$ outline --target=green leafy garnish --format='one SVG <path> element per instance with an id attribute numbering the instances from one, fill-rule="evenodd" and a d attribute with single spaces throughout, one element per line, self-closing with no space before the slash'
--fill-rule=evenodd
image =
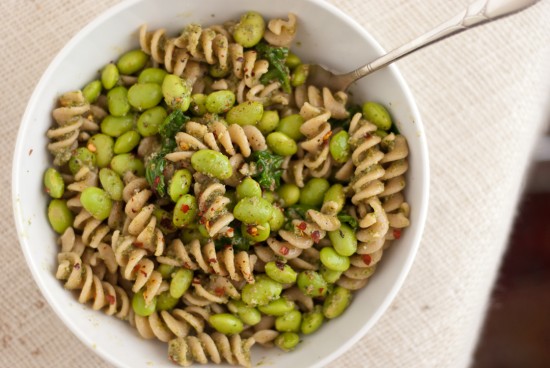
<path id="1" fill-rule="evenodd" d="M 350 215 L 346 214 L 338 214 L 337 217 L 341 223 L 346 223 L 352 228 L 355 230 L 358 228 L 358 223 L 356 219 Z"/>
<path id="2" fill-rule="evenodd" d="M 280 167 L 285 159 L 281 156 L 265 151 L 256 151 L 251 155 L 251 159 L 255 164 L 257 173 L 252 176 L 260 185 L 263 189 L 274 191 L 279 187 L 281 178 L 283 171 Z"/>
<path id="3" fill-rule="evenodd" d="M 285 64 L 289 50 L 285 47 L 274 47 L 262 42 L 258 44 L 255 48 L 258 53 L 260 58 L 267 60 L 269 63 L 269 67 L 268 72 L 263 75 L 260 79 L 260 82 L 265 85 L 274 80 L 276 80 L 280 82 L 283 89 L 286 93 L 291 93 L 290 78 L 289 74 L 290 74 L 289 68 Z"/>
<path id="4" fill-rule="evenodd" d="M 248 251 L 249 248 L 252 242 L 244 237 L 241 232 L 240 227 L 234 224 L 232 226 L 234 230 L 234 234 L 233 237 L 223 237 L 215 240 L 215 246 L 217 250 L 220 250 L 227 246 L 231 246 L 236 250 L 242 251 L 240 250 Z"/>

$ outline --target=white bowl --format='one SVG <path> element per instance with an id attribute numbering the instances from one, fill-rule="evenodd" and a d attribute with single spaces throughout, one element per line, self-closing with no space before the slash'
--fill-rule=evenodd
<path id="1" fill-rule="evenodd" d="M 54 277 L 58 247 L 46 217 L 47 197 L 43 191 L 42 176 L 50 161 L 45 133 L 51 123 L 51 112 L 57 98 L 61 93 L 78 88 L 94 78 L 101 67 L 127 50 L 137 47 L 137 29 L 143 23 L 149 23 L 151 28 L 165 27 L 175 34 L 187 23 L 194 22 L 207 25 L 237 18 L 246 10 L 256 10 L 268 17 L 285 16 L 290 10 L 299 16 L 299 27 L 296 50 L 305 61 L 320 63 L 339 71 L 348 71 L 382 54 L 383 50 L 369 34 L 351 18 L 323 0 L 244 0 L 229 2 L 225 0 L 132 0 L 120 4 L 108 10 L 77 34 L 56 57 L 42 77 L 29 102 L 20 127 L 13 162 L 13 206 L 21 245 L 30 269 L 41 291 L 60 318 L 84 343 L 108 361 L 120 367 L 174 367 L 167 359 L 167 348 L 164 343 L 141 339 L 128 324 L 79 304 L 74 295 L 64 289 L 61 282 Z M 328 323 L 316 333 L 306 337 L 293 353 L 283 353 L 277 349 L 266 350 L 254 348 L 253 363 L 276 367 L 320 367 L 331 361 L 351 347 L 375 324 L 397 294 L 411 266 L 421 239 L 428 206 L 429 167 L 426 140 L 418 110 L 407 86 L 394 65 L 359 81 L 353 89 L 356 101 L 375 100 L 388 105 L 398 127 L 408 140 L 410 151 L 410 169 L 407 180 L 406 197 L 411 206 L 411 225 L 386 253 L 376 273 L 366 288 L 357 293 L 349 309 L 339 318 Z"/>

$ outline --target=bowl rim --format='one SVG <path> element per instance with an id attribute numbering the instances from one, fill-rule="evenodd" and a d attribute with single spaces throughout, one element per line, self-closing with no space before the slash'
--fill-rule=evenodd
<path id="1" fill-rule="evenodd" d="M 12 162 L 12 207 L 19 242 L 29 269 L 37 286 L 55 313 L 71 331 L 75 335 L 91 350 L 99 355 L 108 362 L 117 366 L 125 366 L 125 364 L 96 344 L 81 329 L 76 326 L 68 315 L 62 312 L 62 308 L 50 292 L 42 278 L 38 268 L 34 267 L 28 241 L 23 235 L 25 231 L 18 202 L 20 182 L 18 178 L 19 169 L 17 163 L 23 159 L 24 139 L 30 128 L 31 113 L 39 101 L 39 96 L 46 87 L 46 82 L 58 67 L 61 62 L 81 40 L 108 19 L 117 14 L 145 0 L 125 0 L 106 9 L 87 24 L 70 39 L 55 56 L 41 76 L 28 101 L 18 129 Z M 421 202 L 416 223 L 417 230 L 412 240 L 412 246 L 406 259 L 391 289 L 386 293 L 385 297 L 372 316 L 359 330 L 337 349 L 318 361 L 311 367 L 321 367 L 336 359 L 358 342 L 378 321 L 386 311 L 401 289 L 416 257 L 424 231 L 428 212 L 429 202 L 430 170 L 428 148 L 426 137 L 420 113 L 416 102 L 406 82 L 395 64 L 386 67 L 390 72 L 409 103 L 412 117 L 419 132 L 419 151 L 421 158 L 422 174 L 419 179 L 422 196 L 426 200 Z M 341 18 L 363 38 L 369 42 L 378 54 L 382 55 L 386 52 L 374 37 L 350 15 L 345 13 L 327 0 L 303 0 L 322 8 Z"/>

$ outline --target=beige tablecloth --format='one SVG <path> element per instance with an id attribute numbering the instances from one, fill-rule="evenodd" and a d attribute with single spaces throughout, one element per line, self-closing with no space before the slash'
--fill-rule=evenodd
<path id="1" fill-rule="evenodd" d="M 412 55 L 397 63 L 415 96 L 423 118 L 429 143 L 432 179 L 428 223 L 417 259 L 403 288 L 389 310 L 367 336 L 331 365 L 335 367 L 466 367 L 470 362 L 490 292 L 506 241 L 533 147 L 544 121 L 544 107 L 548 97 L 550 58 L 550 1 L 544 0 L 525 12 L 465 33 Z M 32 90 L 51 59 L 75 33 L 102 11 L 119 2 L 115 0 L 2 0 L 0 4 L 0 56 L 2 61 L 0 155 L 2 166 L 1 225 L 0 367 L 105 367 L 110 366 L 82 344 L 59 320 L 46 303 L 31 277 L 19 247 L 11 209 L 10 176 L 12 152 L 20 119 Z M 362 24 L 387 50 L 395 47 L 452 16 L 468 4 L 468 0 L 368 0 L 331 0 Z"/>

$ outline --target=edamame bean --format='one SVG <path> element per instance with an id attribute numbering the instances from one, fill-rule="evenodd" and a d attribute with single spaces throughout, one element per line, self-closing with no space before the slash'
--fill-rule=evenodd
<path id="1" fill-rule="evenodd" d="M 161 106 L 156 106 L 145 111 L 140 115 L 137 121 L 137 130 L 143 137 L 147 137 L 152 136 L 158 133 L 159 128 L 167 117 L 167 113 L 165 108 Z"/>
<path id="2" fill-rule="evenodd" d="M 268 110 L 263 113 L 262 117 L 256 126 L 265 136 L 270 133 L 277 128 L 280 120 L 278 112 L 275 110 Z"/>
<path id="3" fill-rule="evenodd" d="M 189 225 L 196 218 L 198 211 L 198 206 L 195 197 L 189 194 L 187 194 L 180 197 L 177 202 L 174 208 L 173 217 L 173 222 L 176 227 L 180 228 Z"/>
<path id="4" fill-rule="evenodd" d="M 208 112 L 206 108 L 206 102 L 207 96 L 203 94 L 195 94 L 191 96 L 192 100 L 190 106 L 190 110 L 193 115 L 198 116 L 202 116 Z"/>
<path id="5" fill-rule="evenodd" d="M 257 324 L 261 321 L 262 316 L 260 312 L 255 308 L 249 307 L 243 302 L 239 300 L 231 300 L 228 304 L 228 308 L 232 313 L 236 313 L 241 321 L 249 326 L 253 326 Z"/>
<path id="6" fill-rule="evenodd" d="M 333 136 L 330 140 L 329 146 L 329 150 L 332 156 L 336 162 L 341 163 L 345 163 L 349 158 L 351 154 L 351 150 L 350 146 L 348 142 L 349 140 L 349 133 L 343 130 Z"/>
<path id="7" fill-rule="evenodd" d="M 119 78 L 119 73 L 118 69 L 115 64 L 111 63 L 106 65 L 102 71 L 101 76 L 101 81 L 105 89 L 108 90 L 112 89 L 118 82 Z"/>
<path id="8" fill-rule="evenodd" d="M 297 310 L 292 310 L 287 313 L 283 315 L 276 318 L 275 323 L 275 327 L 277 331 L 284 332 L 299 332 L 301 324 L 302 318 L 302 314 Z"/>
<path id="9" fill-rule="evenodd" d="M 290 183 L 285 183 L 276 191 L 281 201 L 281 205 L 284 207 L 288 207 L 294 205 L 299 201 L 300 197 L 300 190 L 298 186 L 294 184 Z"/>
<path id="10" fill-rule="evenodd" d="M 308 77 L 309 73 L 309 65 L 307 64 L 300 64 L 295 68 L 291 78 L 291 84 L 293 87 L 297 87 L 303 85 L 306 81 Z"/>
<path id="11" fill-rule="evenodd" d="M 178 109 L 184 111 L 188 111 L 191 101 L 191 89 L 187 82 L 178 76 L 173 74 L 166 75 L 162 84 L 162 94 L 167 105 L 173 109 Z"/>
<path id="12" fill-rule="evenodd" d="M 87 147 L 90 151 L 94 151 L 96 158 L 96 163 L 97 167 L 101 168 L 105 167 L 109 165 L 114 155 L 114 142 L 113 138 L 105 134 L 100 133 L 93 136 L 88 140 Z"/>
<path id="13" fill-rule="evenodd" d="M 53 199 L 50 203 L 48 207 L 48 219 L 51 226 L 57 233 L 62 234 L 68 227 L 72 226 L 74 220 L 74 216 L 67 206 L 66 201 L 59 199 Z"/>
<path id="14" fill-rule="evenodd" d="M 199 239 L 202 245 L 204 240 L 211 237 L 209 235 L 205 228 L 205 235 L 203 235 L 199 227 L 196 228 L 185 228 L 181 230 L 181 240 L 185 243 L 183 244 L 188 244 L 194 240 L 195 239 Z"/>
<path id="15" fill-rule="evenodd" d="M 259 224 L 268 222 L 271 219 L 273 211 L 273 206 L 268 202 L 262 198 L 256 197 L 247 197 L 240 200 L 235 207 L 233 211 L 235 218 L 242 222 L 246 224 Z"/>
<path id="16" fill-rule="evenodd" d="M 235 96 L 233 92 L 228 90 L 221 90 L 209 94 L 206 99 L 205 106 L 208 112 L 218 114 L 222 114 L 230 110 L 234 104 L 235 100 Z"/>
<path id="17" fill-rule="evenodd" d="M 101 185 L 103 188 L 109 195 L 112 200 L 118 201 L 122 200 L 122 194 L 124 186 L 123 182 L 119 175 L 111 169 L 107 168 L 102 168 L 99 172 L 99 177 Z"/>
<path id="18" fill-rule="evenodd" d="M 159 68 L 145 68 L 139 75 L 137 83 L 155 83 L 161 85 L 162 85 L 163 81 L 165 77 L 168 73 L 164 70 Z"/>
<path id="19" fill-rule="evenodd" d="M 196 152 L 192 155 L 191 160 L 192 167 L 197 171 L 209 176 L 222 180 L 230 178 L 233 172 L 232 167 L 227 156 L 220 152 L 212 150 L 204 150 L 204 149 Z"/>
<path id="20" fill-rule="evenodd" d="M 139 49 L 131 50 L 132 51 L 127 52 L 120 57 L 116 65 L 119 71 L 123 74 L 130 75 L 135 73 L 144 68 L 149 58 L 149 57 L 146 53 Z"/>
<path id="21" fill-rule="evenodd" d="M 326 191 L 323 200 L 323 205 L 329 202 L 332 202 L 333 210 L 337 213 L 341 211 L 345 203 L 345 196 L 344 189 L 343 185 L 339 184 L 334 184 Z"/>
<path id="22" fill-rule="evenodd" d="M 97 99 L 101 93 L 102 88 L 102 84 L 100 80 L 94 80 L 86 85 L 82 90 L 82 93 L 85 99 L 90 103 L 94 103 Z"/>
<path id="23" fill-rule="evenodd" d="M 296 141 L 301 139 L 305 136 L 300 132 L 300 128 L 304 121 L 303 117 L 299 114 L 292 114 L 281 119 L 276 129 L 276 131 L 283 133 L 292 139 Z"/>
<path id="24" fill-rule="evenodd" d="M 282 228 L 285 222 L 285 218 L 283 212 L 281 208 L 277 206 L 273 206 L 273 210 L 271 219 L 269 220 L 269 224 L 272 232 L 277 231 Z"/>
<path id="25" fill-rule="evenodd" d="M 305 185 L 300 192 L 300 196 L 299 203 L 303 205 L 307 205 L 315 207 L 318 207 L 322 204 L 325 193 L 329 189 L 330 185 L 327 179 L 321 178 L 311 178 Z"/>
<path id="26" fill-rule="evenodd" d="M 173 176 L 170 182 L 168 189 L 168 193 L 173 202 L 177 202 L 180 197 L 188 193 L 191 185 L 192 180 L 192 176 L 188 169 L 182 169 L 176 171 Z"/>
<path id="27" fill-rule="evenodd" d="M 225 197 L 229 199 L 230 201 L 227 205 L 227 209 L 232 212 L 233 212 L 233 210 L 238 201 L 236 196 L 236 192 L 231 190 L 227 190 L 225 194 Z"/>
<path id="28" fill-rule="evenodd" d="M 279 132 L 272 132 L 266 137 L 266 141 L 268 146 L 273 152 L 282 156 L 290 156 L 296 153 L 298 148 L 296 142 L 289 137 L 283 133 Z"/>
<path id="29" fill-rule="evenodd" d="M 118 137 L 128 131 L 133 130 L 134 119 L 133 115 L 127 114 L 129 115 L 117 117 L 112 115 L 106 116 L 101 123 L 101 132 L 109 136 L 114 137 Z"/>
<path id="30" fill-rule="evenodd" d="M 128 100 L 129 104 L 138 110 L 141 111 L 151 108 L 159 104 L 162 99 L 163 94 L 161 88 L 158 84 L 154 83 L 137 83 L 132 85 L 128 91 Z"/>
<path id="31" fill-rule="evenodd" d="M 243 223 L 241 226 L 241 230 L 243 237 L 257 243 L 264 241 L 268 239 L 270 235 L 270 226 L 268 222 L 260 223 L 256 225 L 247 224 Z"/>
<path id="32" fill-rule="evenodd" d="M 287 57 L 285 61 L 285 65 L 291 70 L 295 68 L 302 63 L 299 57 L 293 53 L 291 52 L 289 52 Z"/>
<path id="33" fill-rule="evenodd" d="M 65 184 L 63 179 L 61 175 L 58 171 L 53 168 L 50 168 L 45 171 L 43 179 L 45 189 L 49 196 L 57 199 L 62 197 L 64 193 L 65 188 Z"/>
<path id="34" fill-rule="evenodd" d="M 261 197 L 267 201 L 272 204 L 274 203 L 276 198 L 275 197 L 275 193 L 267 190 L 265 191 L 263 191 Z"/>
<path id="35" fill-rule="evenodd" d="M 156 309 L 157 300 L 156 296 L 152 299 L 150 303 L 146 303 L 145 299 L 143 295 L 143 290 L 135 293 L 132 299 L 132 305 L 134 312 L 138 315 L 142 317 L 146 317 L 154 313 Z"/>
<path id="36" fill-rule="evenodd" d="M 105 219 L 109 216 L 112 206 L 112 201 L 109 195 L 106 191 L 96 187 L 87 187 L 81 194 L 80 200 L 84 208 L 95 218 L 101 221 Z"/>
<path id="37" fill-rule="evenodd" d="M 265 273 L 272 279 L 278 282 L 285 284 L 291 284 L 295 282 L 297 278 L 297 273 L 289 265 L 284 263 L 280 261 L 272 261 L 265 264 Z"/>
<path id="38" fill-rule="evenodd" d="M 300 341 L 299 335 L 297 333 L 293 332 L 285 332 L 279 335 L 278 335 L 276 339 L 274 340 L 274 344 L 282 350 L 288 352 L 292 351 L 298 344 Z"/>
<path id="39" fill-rule="evenodd" d="M 370 122 L 375 125 L 382 130 L 389 130 L 392 125 L 392 120 L 390 115 L 386 108 L 382 105 L 378 103 L 374 102 L 366 102 L 362 107 L 363 117 Z"/>
<path id="40" fill-rule="evenodd" d="M 94 168 L 96 165 L 96 158 L 95 154 L 91 152 L 87 147 L 81 147 L 76 149 L 69 161 L 69 169 L 73 175 L 77 173 L 84 165 L 90 168 Z"/>
<path id="41" fill-rule="evenodd" d="M 343 272 L 347 270 L 350 266 L 350 261 L 347 256 L 343 256 L 339 254 L 331 247 L 324 247 L 320 252 L 320 259 L 322 264 L 326 267 L 331 270 Z"/>
<path id="42" fill-rule="evenodd" d="M 302 318 L 302 322 L 300 327 L 300 331 L 304 334 L 310 334 L 318 330 L 321 326 L 324 321 L 324 317 L 320 306 L 316 306 L 312 311 L 307 313 L 303 314 Z"/>
<path id="43" fill-rule="evenodd" d="M 328 285 L 321 275 L 315 271 L 307 270 L 299 273 L 297 279 L 297 285 L 300 289 L 305 294 L 312 297 L 320 297 L 326 295 L 328 289 Z"/>
<path id="44" fill-rule="evenodd" d="M 341 271 L 337 271 L 331 270 L 326 267 L 322 264 L 319 271 L 321 275 L 325 280 L 326 281 L 331 284 L 336 283 L 337 280 L 341 277 L 342 273 Z"/>
<path id="45" fill-rule="evenodd" d="M 250 177 L 246 177 L 241 183 L 237 185 L 236 190 L 237 199 L 241 199 L 247 197 L 262 197 L 262 190 L 260 184 Z"/>
<path id="46" fill-rule="evenodd" d="M 125 133 L 118 137 L 114 145 L 113 150 L 115 154 L 119 154 L 131 152 L 139 143 L 141 138 L 140 134 L 137 132 L 132 130 Z"/>
<path id="47" fill-rule="evenodd" d="M 163 279 L 167 279 L 171 278 L 171 276 L 174 270 L 175 266 L 170 265 L 166 264 L 161 264 L 157 267 L 157 271 L 160 273 L 161 273 Z"/>
<path id="48" fill-rule="evenodd" d="M 335 318 L 341 315 L 349 305 L 351 298 L 351 291 L 340 286 L 336 286 L 333 290 L 327 297 L 324 302 L 322 310 L 325 317 L 329 319 Z"/>
<path id="49" fill-rule="evenodd" d="M 144 176 L 145 170 L 143 162 L 133 154 L 129 153 L 125 153 L 114 156 L 110 164 L 111 169 L 113 170 L 122 177 L 123 177 L 126 172 L 130 171 L 138 176 Z"/>
<path id="50" fill-rule="evenodd" d="M 122 86 L 118 86 L 111 89 L 107 94 L 107 102 L 109 113 L 113 116 L 119 117 L 124 116 L 128 113 L 130 109 L 130 105 L 128 99 L 128 90 Z"/>
<path id="51" fill-rule="evenodd" d="M 170 295 L 174 298 L 179 298 L 183 296 L 183 295 L 189 288 L 193 279 L 193 271 L 188 269 L 180 268 L 172 274 L 172 279 L 170 283 L 169 291 Z"/>
<path id="52" fill-rule="evenodd" d="M 167 310 L 172 310 L 178 303 L 180 298 L 176 298 L 172 297 L 168 291 L 165 291 L 158 295 L 157 297 L 156 310 L 160 311 Z"/>
<path id="53" fill-rule="evenodd" d="M 215 65 L 210 65 L 209 69 L 209 73 L 211 77 L 218 78 L 222 78 L 226 77 L 229 73 L 230 69 L 226 67 L 222 68 L 220 64 L 213 64 Z"/>
<path id="54" fill-rule="evenodd" d="M 227 335 L 231 335 L 240 333 L 243 329 L 243 324 L 241 320 L 237 317 L 231 314 L 227 313 L 221 313 L 219 314 L 214 314 L 209 317 L 208 321 L 211 326 L 219 332 Z"/>
<path id="55" fill-rule="evenodd" d="M 328 236 L 333 246 L 335 251 L 339 254 L 343 256 L 351 256 L 356 252 L 357 248 L 357 240 L 355 232 L 352 228 L 345 224 L 342 224 L 339 230 L 331 231 L 328 232 Z"/>
<path id="56" fill-rule="evenodd" d="M 241 294 L 241 300 L 249 306 L 253 307 L 265 305 L 274 300 L 278 299 L 282 291 L 282 284 L 275 281 L 264 275 L 257 275 L 254 284 L 246 284 L 243 288 Z"/>
<path id="57" fill-rule="evenodd" d="M 236 106 L 232 107 L 227 113 L 225 117 L 226 121 L 230 124 L 237 124 L 242 126 L 247 125 L 256 125 L 262 118 L 264 112 L 262 103 L 255 101 L 246 101 Z"/>
<path id="58" fill-rule="evenodd" d="M 269 303 L 263 306 L 258 307 L 259 311 L 267 315 L 274 316 L 282 316 L 294 310 L 295 306 L 295 303 L 283 297 L 280 298 Z"/>
<path id="59" fill-rule="evenodd" d="M 240 18 L 240 21 L 235 27 L 233 34 L 235 41 L 244 47 L 249 48 L 254 46 L 261 41 L 264 34 L 266 25 L 264 20 L 262 16 L 258 12 L 249 11 Z"/>
<path id="60" fill-rule="evenodd" d="M 378 129 L 373 133 L 376 135 L 380 137 L 380 138 L 384 138 L 389 134 L 386 131 L 379 129 Z"/>

